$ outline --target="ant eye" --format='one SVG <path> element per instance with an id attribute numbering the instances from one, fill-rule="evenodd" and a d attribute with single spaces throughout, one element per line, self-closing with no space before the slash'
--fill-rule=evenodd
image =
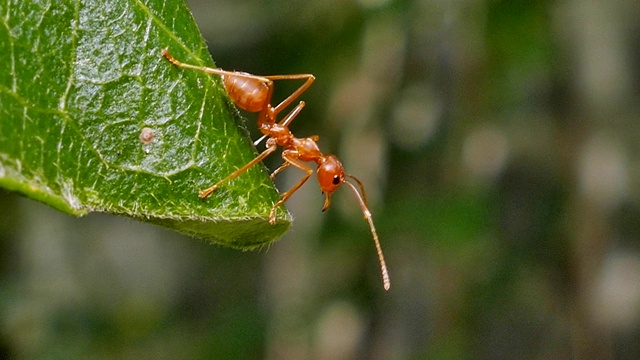
<path id="1" fill-rule="evenodd" d="M 333 180 L 333 184 L 336 185 L 340 184 L 341 180 L 340 181 L 340 176 L 338 175 L 334 175 Z"/>

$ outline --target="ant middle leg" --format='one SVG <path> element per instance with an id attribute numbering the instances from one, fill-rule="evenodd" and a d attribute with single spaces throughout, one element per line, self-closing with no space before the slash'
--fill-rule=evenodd
<path id="1" fill-rule="evenodd" d="M 280 200 L 274 204 L 270 212 L 269 219 L 270 224 L 276 224 L 276 209 L 283 204 L 310 178 L 314 171 L 311 168 L 297 160 L 297 153 L 292 151 L 284 150 L 282 154 L 282 158 L 286 161 L 274 172 L 273 176 L 290 165 L 296 166 L 295 167 L 306 172 L 305 176 L 297 183 L 290 189 L 282 194 Z"/>
<path id="2" fill-rule="evenodd" d="M 299 114 L 305 106 L 307 104 L 303 101 L 301 101 L 295 108 L 284 117 L 282 121 L 277 124 L 284 127 L 287 127 Z M 256 146 L 260 144 L 263 140 L 269 136 L 270 135 L 266 134 L 254 141 L 253 145 Z"/>
<path id="3" fill-rule="evenodd" d="M 199 196 L 202 200 L 209 196 L 220 187 L 220 186 L 229 181 L 232 180 L 253 166 L 257 164 L 263 160 L 277 149 L 277 144 L 274 142 L 267 142 L 267 148 L 255 158 L 245 165 L 232 173 L 212 186 L 199 192 Z"/>
<path id="4" fill-rule="evenodd" d="M 286 161 L 275 170 L 271 173 L 270 177 L 272 181 L 275 179 L 276 175 L 280 173 L 281 171 L 285 169 L 291 165 L 292 164 Z"/>

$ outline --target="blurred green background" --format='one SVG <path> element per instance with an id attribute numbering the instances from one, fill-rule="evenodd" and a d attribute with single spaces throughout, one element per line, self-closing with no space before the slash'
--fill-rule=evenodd
<path id="1" fill-rule="evenodd" d="M 640 147 L 640 2 L 627 0 L 503 1 L 430 1 L 358 0 L 265 1 L 189 0 L 218 67 L 260 74 L 314 73 L 318 80 L 302 97 L 308 105 L 291 127 L 297 136 L 319 135 L 321 150 L 339 155 L 348 170 L 364 182 L 391 274 L 391 292 L 383 292 L 372 238 L 353 195 L 344 189 L 335 193 L 332 208 L 322 214 L 323 197 L 313 179 L 286 204 L 296 219 L 292 230 L 280 241 L 259 252 L 241 252 L 215 246 L 150 225 L 97 213 L 78 220 L 11 193 L 0 192 L 0 358 L 412 359 L 637 359 L 640 355 Z M 279 189 L 287 189 L 302 176 L 293 168 L 277 177 Z M 285 97 L 297 83 L 276 83 L 276 99 Z M 247 125 L 253 129 L 256 115 L 247 114 Z M 280 163 L 275 155 L 267 163 L 272 169 Z"/>

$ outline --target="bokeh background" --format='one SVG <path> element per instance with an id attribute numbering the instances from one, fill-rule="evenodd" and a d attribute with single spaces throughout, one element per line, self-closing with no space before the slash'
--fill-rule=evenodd
<path id="1" fill-rule="evenodd" d="M 212 245 L 146 224 L 96 213 L 78 220 L 11 193 L 0 192 L 0 358 L 414 359 L 636 359 L 640 357 L 640 83 L 640 2 L 629 0 L 500 1 L 389 0 L 233 1 L 189 0 L 190 5 L 219 67 L 259 74 L 314 73 L 318 80 L 302 97 L 308 105 L 290 128 L 299 136 L 319 135 L 322 150 L 339 155 L 348 170 L 364 182 L 390 270 L 393 288 L 384 293 L 371 236 L 354 198 L 346 189 L 336 192 L 331 209 L 321 214 L 323 198 L 313 179 L 289 201 L 288 208 L 296 218 L 293 229 L 280 241 L 259 252 L 240 252 Z M 302 175 L 293 168 L 276 179 L 281 190 L 289 187 Z M 279 83 L 275 97 L 282 98 L 297 84 Z M 276 155 L 267 164 L 273 169 L 280 161 Z M 247 114 L 247 124 L 251 129 L 255 116 Z"/>

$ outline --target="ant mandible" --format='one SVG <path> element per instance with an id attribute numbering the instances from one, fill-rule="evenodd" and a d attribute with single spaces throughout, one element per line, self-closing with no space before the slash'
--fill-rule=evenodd
<path id="1" fill-rule="evenodd" d="M 379 260 L 384 289 L 390 290 L 390 281 L 385 260 L 372 217 L 367 205 L 365 191 L 362 182 L 352 175 L 345 173 L 343 166 L 336 156 L 323 154 L 317 146 L 318 136 L 303 138 L 296 138 L 288 127 L 305 106 L 305 101 L 300 101 L 280 122 L 276 122 L 277 115 L 299 97 L 316 80 L 312 74 L 257 76 L 251 74 L 193 65 L 180 62 L 171 55 L 167 49 L 163 49 L 162 54 L 167 60 L 178 67 L 202 71 L 209 74 L 215 74 L 221 76 L 226 90 L 231 98 L 239 108 L 251 112 L 258 112 L 258 126 L 263 136 L 254 143 L 256 145 L 266 137 L 266 149 L 251 161 L 209 188 L 200 191 L 199 197 L 204 200 L 225 183 L 235 178 L 263 160 L 280 146 L 283 150 L 281 155 L 284 161 L 271 175 L 272 179 L 283 170 L 292 165 L 306 173 L 304 177 L 290 189 L 282 194 L 280 200 L 274 204 L 269 215 L 269 223 L 276 224 L 276 209 L 283 204 L 312 176 L 314 171 L 303 162 L 315 162 L 317 166 L 317 179 L 325 199 L 322 211 L 326 211 L 330 207 L 331 196 L 342 184 L 346 184 L 353 192 L 370 227 Z M 270 104 L 273 91 L 273 80 L 305 80 L 305 83 L 275 107 Z M 354 180 L 358 186 L 347 180 L 347 178 Z"/>

